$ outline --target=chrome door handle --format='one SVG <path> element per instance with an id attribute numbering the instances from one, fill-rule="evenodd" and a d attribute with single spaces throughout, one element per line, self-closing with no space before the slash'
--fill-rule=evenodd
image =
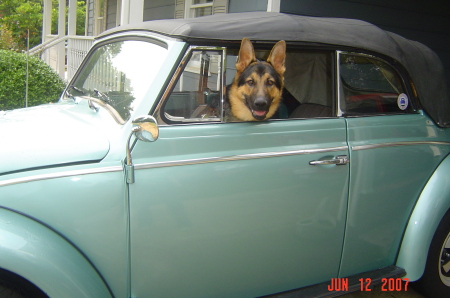
<path id="1" fill-rule="evenodd" d="M 349 156 L 343 155 L 339 155 L 341 156 L 337 156 L 333 159 L 327 160 L 314 160 L 309 162 L 310 165 L 344 165 L 349 163 L 350 161 L 348 157 Z"/>

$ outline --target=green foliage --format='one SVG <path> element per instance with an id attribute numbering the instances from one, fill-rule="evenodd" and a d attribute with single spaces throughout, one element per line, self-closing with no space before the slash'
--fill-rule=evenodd
<path id="1" fill-rule="evenodd" d="M 86 1 L 84 0 L 80 0 L 82 1 L 77 1 L 77 6 L 76 35 L 85 35 L 86 8 Z M 52 0 L 52 28 L 51 33 L 56 35 L 57 33 L 58 35 L 58 12 L 59 14 L 58 0 Z M 66 35 L 67 33 L 68 11 L 68 7 L 66 5 Z"/>
<path id="2" fill-rule="evenodd" d="M 27 55 L 5 50 L 0 50 L 0 110 L 9 110 L 24 107 L 25 101 L 25 89 L 26 65 Z M 46 64 L 40 59 L 33 56 L 29 56 L 29 75 L 28 106 L 32 106 L 57 101 L 62 93 L 65 85 L 61 78 Z"/>
<path id="3" fill-rule="evenodd" d="M 5 26 L 7 25 L 0 24 L 0 49 L 13 49 L 17 48 L 17 44 L 16 44 L 11 31 Z"/>
<path id="4" fill-rule="evenodd" d="M 30 47 L 34 46 L 40 43 L 42 26 L 42 8 L 40 0 L 30 0 L 26 1 L 22 0 L 0 0 L 0 12 L 3 16 L 0 18 L 0 22 L 8 28 L 12 33 L 14 40 L 18 47 L 17 50 L 26 49 L 26 43 L 28 31 L 29 29 L 30 37 Z"/>
<path id="5" fill-rule="evenodd" d="M 30 48 L 31 48 L 41 43 L 43 9 L 42 0 L 0 0 L 0 24 L 12 33 L 13 39 L 14 51 L 26 50 L 26 44 L 28 31 L 29 29 L 30 43 Z M 86 8 L 86 0 L 79 0 L 77 3 L 77 22 L 76 35 L 84 35 L 85 28 Z M 52 0 L 52 33 L 56 34 L 58 21 L 58 0 Z M 67 17 L 68 7 L 66 7 L 66 33 L 67 31 Z M 1 44 L 2 37 L 0 37 L 0 42 Z"/>
<path id="6" fill-rule="evenodd" d="M 86 12 L 86 1 L 84 0 L 82 1 L 77 1 L 77 18 L 76 35 L 85 35 Z"/>

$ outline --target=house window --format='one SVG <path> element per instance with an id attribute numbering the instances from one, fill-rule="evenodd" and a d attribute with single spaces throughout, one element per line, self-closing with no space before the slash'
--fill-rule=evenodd
<path id="1" fill-rule="evenodd" d="M 175 0 L 175 11 L 174 18 L 191 18 L 205 16 L 209 15 L 222 14 L 227 13 L 228 9 L 228 0 Z"/>
<path id="2" fill-rule="evenodd" d="M 185 17 L 188 18 L 204 16 L 213 14 L 213 0 L 186 0 L 186 13 Z"/>

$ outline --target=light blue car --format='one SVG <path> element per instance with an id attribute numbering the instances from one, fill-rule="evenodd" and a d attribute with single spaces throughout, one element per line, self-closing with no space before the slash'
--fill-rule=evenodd
<path id="1" fill-rule="evenodd" d="M 324 294 L 337 295 L 357 290 L 369 290 L 377 283 L 387 291 L 407 291 L 412 281 L 427 297 L 450 297 L 450 104 L 441 63 L 433 52 L 422 45 L 358 20 L 307 17 L 258 12 L 185 19 L 156 21 L 116 28 L 100 35 L 58 103 L 4 112 L 0 117 L 0 290 L 27 297 L 248 297 L 267 296 L 311 297 Z M 283 101 L 274 117 L 266 121 L 224 122 L 223 106 L 227 95 L 226 86 L 232 84 L 239 47 L 244 36 L 252 41 L 257 58 L 264 59 L 277 40 L 285 40 L 287 47 L 284 80 Z"/>

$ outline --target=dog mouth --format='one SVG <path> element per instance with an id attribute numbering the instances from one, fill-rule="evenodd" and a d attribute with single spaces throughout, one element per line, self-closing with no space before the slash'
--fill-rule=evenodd
<path id="1" fill-rule="evenodd" d="M 264 120 L 266 116 L 268 111 L 262 110 L 252 110 L 252 114 L 255 119 L 260 120 Z"/>

